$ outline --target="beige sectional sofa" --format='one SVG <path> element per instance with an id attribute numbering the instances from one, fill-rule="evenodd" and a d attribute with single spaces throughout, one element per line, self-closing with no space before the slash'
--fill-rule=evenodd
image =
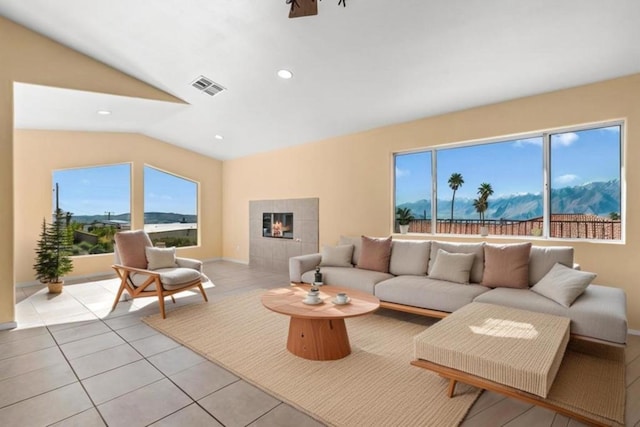
<path id="1" fill-rule="evenodd" d="M 506 306 L 567 317 L 571 319 L 571 332 L 574 336 L 601 341 L 611 344 L 625 345 L 627 335 L 626 296 L 623 290 L 618 288 L 589 284 L 573 302 L 565 306 L 530 289 L 542 280 L 557 263 L 570 267 L 575 267 L 572 247 L 549 247 L 531 246 L 528 265 L 528 287 L 524 288 L 498 287 L 494 288 L 482 285 L 485 268 L 486 243 L 456 243 L 437 241 L 393 240 L 387 272 L 357 268 L 362 248 L 361 237 L 341 237 L 339 247 L 353 246 L 350 262 L 343 263 L 338 266 L 322 265 L 323 284 L 338 285 L 374 294 L 380 299 L 383 307 L 440 317 L 444 316 L 474 301 Z M 460 283 L 432 278 L 433 269 L 439 250 L 452 254 L 473 254 L 473 261 L 469 274 L 469 283 Z M 297 283 L 313 283 L 315 268 L 323 262 L 323 253 L 292 257 L 289 264 L 290 280 Z"/>

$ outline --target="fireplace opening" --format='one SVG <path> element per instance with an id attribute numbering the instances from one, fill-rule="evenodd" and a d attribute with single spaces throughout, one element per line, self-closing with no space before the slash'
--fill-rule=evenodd
<path id="1" fill-rule="evenodd" d="M 289 212 L 290 213 L 263 213 L 263 237 L 293 239 L 293 213 Z"/>

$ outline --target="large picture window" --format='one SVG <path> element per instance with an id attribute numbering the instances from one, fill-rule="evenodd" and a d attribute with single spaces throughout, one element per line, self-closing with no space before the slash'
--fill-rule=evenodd
<path id="1" fill-rule="evenodd" d="M 621 188 L 622 152 L 622 124 L 616 123 L 567 131 L 535 134 L 522 138 L 456 146 L 395 155 L 395 210 L 408 207 L 414 218 L 409 225 L 409 232 L 460 234 L 475 235 L 480 234 L 582 239 L 622 240 L 622 195 Z M 436 188 L 436 202 L 431 204 L 431 186 Z"/>
<path id="2" fill-rule="evenodd" d="M 53 172 L 53 182 L 59 184 L 59 207 L 65 214 L 68 225 L 73 231 L 73 255 L 86 255 L 108 253 L 113 252 L 113 236 L 117 231 L 130 229 L 130 164 L 125 164 L 61 170 Z"/>
<path id="3" fill-rule="evenodd" d="M 193 181 L 165 172 L 149 166 L 144 167 L 144 227 L 155 245 L 175 246 L 177 247 L 198 245 L 198 184 Z"/>

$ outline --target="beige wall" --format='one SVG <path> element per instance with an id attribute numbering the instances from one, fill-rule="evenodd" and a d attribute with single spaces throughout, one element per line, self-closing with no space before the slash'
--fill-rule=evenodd
<path id="1" fill-rule="evenodd" d="M 626 168 L 623 176 L 627 185 L 627 204 L 623 217 L 627 219 L 626 244 L 575 242 L 576 259 L 585 269 L 598 273 L 597 283 L 624 288 L 627 292 L 630 328 L 640 329 L 640 296 L 639 273 L 635 266 L 640 247 L 640 196 L 640 74 L 629 77 L 420 120 L 225 162 L 223 168 L 224 257 L 248 259 L 248 206 L 250 200 L 307 197 L 320 197 L 320 244 L 335 244 L 341 234 L 389 235 L 392 225 L 392 152 L 455 142 L 466 141 L 616 119 L 626 119 Z M 566 244 L 566 242 L 549 242 L 537 240 L 536 244 Z M 507 241 L 489 238 L 489 242 Z"/>
<path id="2" fill-rule="evenodd" d="M 50 219 L 51 205 L 52 171 L 61 169 L 123 163 L 130 163 L 132 171 L 132 229 L 142 228 L 144 224 L 144 200 L 143 169 L 146 164 L 199 183 L 199 246 L 178 249 L 178 255 L 203 259 L 208 259 L 221 256 L 222 239 L 221 234 L 221 162 L 142 135 L 117 133 L 45 131 L 16 130 L 14 140 L 15 220 L 16 282 L 34 281 L 33 263 L 35 246 L 43 218 Z M 113 262 L 113 254 L 74 257 L 74 270 L 70 276 L 110 272 L 110 266 Z"/>
<path id="3" fill-rule="evenodd" d="M 182 102 L 176 98 L 92 59 L 43 37 L 1 17 L 0 18 L 0 227 L 4 236 L 0 241 L 0 328 L 15 320 L 14 263 L 15 256 L 13 238 L 14 218 L 13 139 L 13 82 L 33 83 L 75 89 L 101 92 L 175 102 Z"/>

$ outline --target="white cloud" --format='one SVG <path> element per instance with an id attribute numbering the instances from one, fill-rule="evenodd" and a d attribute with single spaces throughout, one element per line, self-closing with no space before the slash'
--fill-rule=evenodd
<path id="1" fill-rule="evenodd" d="M 519 148 L 524 146 L 527 145 L 532 145 L 541 146 L 542 144 L 542 138 L 536 137 L 532 138 L 530 138 L 518 140 L 514 142 L 514 146 Z"/>
<path id="2" fill-rule="evenodd" d="M 620 131 L 620 127 L 618 126 L 612 126 L 604 128 L 603 128 L 600 130 L 607 131 L 618 134 Z"/>
<path id="3" fill-rule="evenodd" d="M 405 169 L 402 169 L 398 167 L 396 167 L 396 169 L 395 174 L 397 178 L 405 177 L 410 175 L 410 171 Z"/>
<path id="4" fill-rule="evenodd" d="M 558 134 L 552 135 L 552 141 L 554 144 L 558 144 L 566 147 L 571 145 L 571 144 L 579 139 L 579 137 L 576 133 L 570 132 L 568 133 Z"/>
<path id="5" fill-rule="evenodd" d="M 576 182 L 578 179 L 579 181 L 579 176 L 572 174 L 564 174 L 566 175 L 562 175 L 555 178 L 555 183 L 561 185 L 569 185 Z"/>

